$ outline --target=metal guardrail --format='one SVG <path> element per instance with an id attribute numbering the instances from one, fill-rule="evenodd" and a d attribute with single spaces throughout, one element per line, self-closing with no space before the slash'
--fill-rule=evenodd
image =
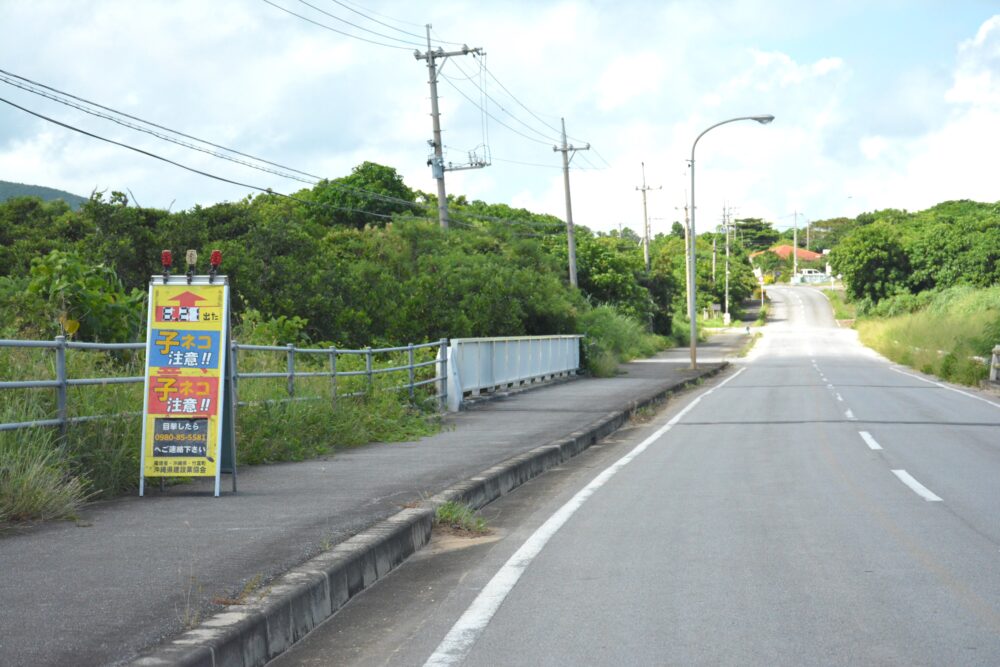
<path id="1" fill-rule="evenodd" d="M 374 386 L 376 376 L 392 373 L 407 373 L 407 380 L 384 389 L 398 391 L 407 390 L 412 399 L 418 386 L 436 385 L 435 393 L 443 408 L 447 395 L 448 341 L 443 339 L 437 342 L 388 348 L 367 348 L 362 350 L 330 348 L 298 348 L 291 344 L 284 346 L 267 346 L 233 343 L 231 361 L 235 380 L 271 378 L 286 378 L 288 399 L 277 400 L 296 400 L 296 378 L 317 377 L 330 377 L 333 397 L 338 397 L 338 378 L 363 376 L 367 378 L 367 389 Z M 68 388 L 76 386 L 104 386 L 114 384 L 142 384 L 145 377 L 69 378 L 65 352 L 70 349 L 105 351 L 130 350 L 145 352 L 146 343 L 89 343 L 68 341 L 65 336 L 58 336 L 52 341 L 0 339 L 0 348 L 53 349 L 55 354 L 55 379 L 41 380 L 0 381 L 0 390 L 52 389 L 56 391 L 56 418 L 6 423 L 0 423 L 0 431 L 4 431 L 41 427 L 59 427 L 64 436 L 68 425 L 109 418 L 140 416 L 140 411 L 111 414 L 69 416 Z M 258 351 L 281 352 L 287 355 L 286 372 L 238 372 L 238 351 Z M 302 371 L 296 369 L 296 356 L 302 354 L 329 356 L 329 371 Z M 375 355 L 407 352 L 407 364 L 379 368 L 374 362 Z M 337 358 L 351 355 L 365 357 L 365 370 L 355 371 L 338 370 Z M 436 358 L 430 361 L 415 362 L 417 350 L 437 348 Z M 416 380 L 418 369 L 436 366 L 434 377 L 423 380 Z M 356 396 L 365 392 L 351 392 L 340 397 Z"/>
<path id="2" fill-rule="evenodd" d="M 580 367 L 580 335 L 564 335 L 560 336 L 534 336 L 524 337 L 451 339 L 449 348 L 450 370 L 448 374 L 447 402 L 449 411 L 457 411 L 461 408 L 465 395 L 472 396 L 577 373 Z"/>

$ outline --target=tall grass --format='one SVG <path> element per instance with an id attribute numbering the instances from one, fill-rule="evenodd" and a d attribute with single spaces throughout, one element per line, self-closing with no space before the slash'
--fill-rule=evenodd
<path id="1" fill-rule="evenodd" d="M 112 415 L 108 417 L 69 425 L 62 440 L 58 428 L 40 427 L 0 433 L 0 523 L 71 518 L 87 499 L 115 497 L 137 488 L 140 473 L 141 417 L 142 395 L 142 383 L 76 387 L 68 388 L 68 416 Z M 408 440 L 435 432 L 439 422 L 433 409 L 433 384 L 417 389 L 412 402 L 406 391 L 390 391 L 388 387 L 406 382 L 407 372 L 385 375 L 339 378 L 335 401 L 330 377 L 296 378 L 294 402 L 278 402 L 289 398 L 284 379 L 243 380 L 239 384 L 239 399 L 250 403 L 237 411 L 237 461 L 242 464 L 300 460 L 368 442 Z M 115 354 L 71 349 L 65 354 L 70 378 L 143 376 L 142 354 Z M 55 390 L 48 389 L 2 390 L 0 422 L 22 422 L 56 418 Z M 44 349 L 0 348 L 0 380 L 54 380 L 54 352 Z M 240 372 L 262 371 L 285 372 L 286 358 L 283 353 L 241 353 Z M 299 355 L 296 360 L 296 372 L 329 370 L 328 355 Z M 406 352 L 375 357 L 375 367 L 406 365 Z M 338 358 L 338 371 L 364 371 L 364 357 Z M 434 378 L 435 366 L 418 369 L 416 381 Z M 418 351 L 417 362 L 433 359 L 436 347 Z"/>
<path id="2" fill-rule="evenodd" d="M 855 304 L 847 301 L 843 290 L 839 289 L 823 289 L 822 293 L 826 295 L 832 306 L 835 320 L 854 320 L 857 316 L 857 309 Z"/>
<path id="3" fill-rule="evenodd" d="M 860 340 L 892 360 L 948 380 L 968 385 L 976 385 L 988 375 L 988 360 L 993 346 L 1000 343 L 1000 286 L 983 290 L 967 287 L 956 287 L 923 297 L 926 302 L 924 309 L 890 317 L 859 320 L 857 324 Z"/>
<path id="4" fill-rule="evenodd" d="M 55 440 L 55 432 L 43 429 L 0 432 L 0 526 L 17 522 L 73 518 L 78 508 L 90 495 L 87 482 L 74 474 L 66 456 Z M 0 419 L 9 419 L 10 412 L 0 410 Z"/>
<path id="5" fill-rule="evenodd" d="M 618 364 L 636 358 L 649 356 L 670 346 L 668 338 L 650 333 L 638 322 L 617 312 L 614 308 L 607 306 L 597 306 L 582 315 L 579 322 L 581 330 L 584 335 L 583 358 L 584 365 L 591 374 L 598 377 L 608 377 L 615 374 Z"/>

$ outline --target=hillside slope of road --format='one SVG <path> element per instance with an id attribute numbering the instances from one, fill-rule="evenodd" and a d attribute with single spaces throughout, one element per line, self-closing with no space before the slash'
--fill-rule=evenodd
<path id="1" fill-rule="evenodd" d="M 496 532 L 483 538 L 436 537 L 431 546 L 332 618 L 273 665 L 389 664 L 676 665 L 1000 665 L 1000 403 L 995 397 L 941 383 L 893 365 L 859 344 L 853 331 L 837 328 L 823 295 L 814 289 L 772 287 L 772 319 L 751 355 L 717 379 L 671 402 L 648 423 L 638 424 L 483 510 Z"/>

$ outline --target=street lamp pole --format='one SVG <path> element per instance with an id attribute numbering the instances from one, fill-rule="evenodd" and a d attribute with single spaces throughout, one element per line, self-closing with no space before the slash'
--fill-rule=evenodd
<path id="1" fill-rule="evenodd" d="M 762 124 L 767 124 L 774 120 L 774 115 L 756 115 L 732 118 L 715 124 L 702 131 L 696 138 L 692 145 L 690 162 L 691 178 L 691 202 L 689 242 L 688 250 L 690 260 L 687 267 L 688 293 L 688 307 L 690 323 L 690 369 L 697 369 L 697 361 L 696 286 L 695 278 L 696 274 L 696 258 L 695 251 L 696 227 L 695 218 L 696 214 L 695 193 L 695 150 L 698 142 L 708 131 L 725 124 L 746 120 L 753 120 Z"/>

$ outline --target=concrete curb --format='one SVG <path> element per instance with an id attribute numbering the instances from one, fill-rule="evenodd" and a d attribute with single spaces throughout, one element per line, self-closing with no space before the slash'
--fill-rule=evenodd
<path id="1" fill-rule="evenodd" d="M 150 648 L 129 664 L 139 667 L 257 667 L 276 657 L 347 603 L 352 597 L 381 579 L 430 540 L 435 507 L 449 500 L 460 501 L 478 509 L 576 455 L 622 427 L 638 410 L 662 402 L 666 397 L 724 370 L 729 364 L 725 362 L 695 377 L 630 402 L 624 409 L 607 414 L 578 431 L 507 460 L 432 497 L 419 508 L 405 509 L 275 579 L 254 601 L 221 612 L 171 640 Z"/>

